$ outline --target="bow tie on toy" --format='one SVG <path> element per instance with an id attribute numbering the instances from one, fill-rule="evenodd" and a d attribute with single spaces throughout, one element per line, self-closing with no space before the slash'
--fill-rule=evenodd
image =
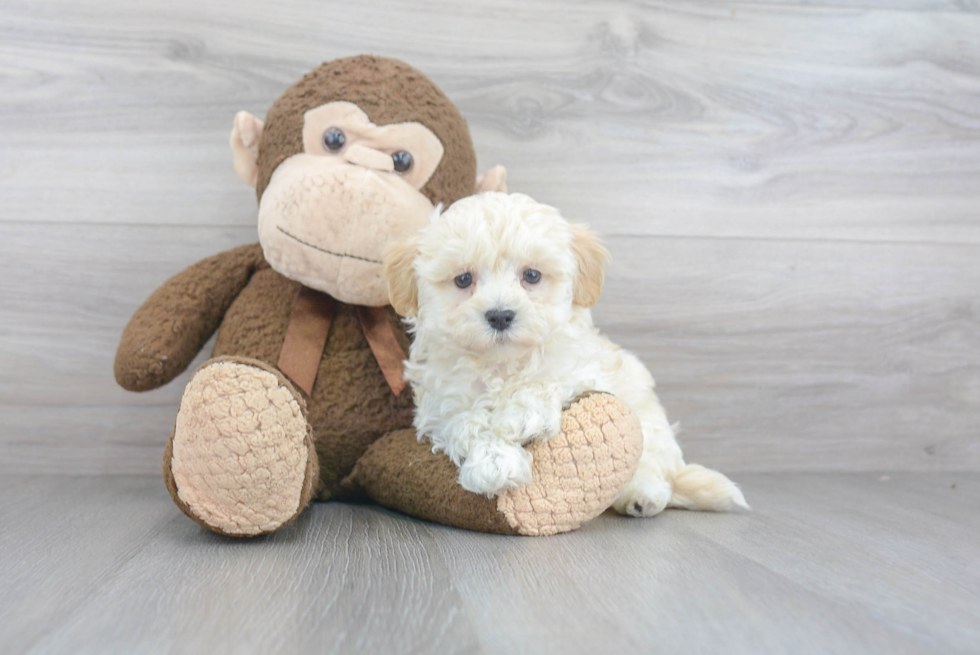
<path id="1" fill-rule="evenodd" d="M 317 373 L 327 341 L 335 310 L 336 301 L 326 293 L 302 286 L 294 302 L 277 367 L 308 395 L 312 394 Z M 388 320 L 386 309 L 382 307 L 357 306 L 358 317 L 369 345 L 390 388 L 397 397 L 406 386 L 402 373 L 402 362 L 406 356 Z"/>

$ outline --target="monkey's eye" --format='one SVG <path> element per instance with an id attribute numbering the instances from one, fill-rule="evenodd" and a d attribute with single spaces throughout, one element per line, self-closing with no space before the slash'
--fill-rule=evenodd
<path id="1" fill-rule="evenodd" d="M 343 131 L 339 128 L 335 127 L 331 127 L 324 132 L 323 139 L 323 144 L 330 152 L 338 152 L 343 148 L 346 142 L 346 137 Z"/>
<path id="2" fill-rule="evenodd" d="M 537 284 L 541 279 L 541 274 L 539 271 L 532 269 L 527 269 L 523 274 L 524 281 L 530 284 Z"/>
<path id="3" fill-rule="evenodd" d="M 396 172 L 403 173 L 411 169 L 414 162 L 412 155 L 408 151 L 401 150 L 392 154 L 394 169 Z"/>
<path id="4" fill-rule="evenodd" d="M 462 289 L 468 288 L 472 283 L 472 275 L 468 272 L 457 276 L 454 280 L 455 285 L 459 288 Z"/>

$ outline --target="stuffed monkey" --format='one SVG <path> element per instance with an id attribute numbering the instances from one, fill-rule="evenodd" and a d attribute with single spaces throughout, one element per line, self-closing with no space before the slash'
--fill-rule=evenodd
<path id="1" fill-rule="evenodd" d="M 422 73 L 399 61 L 368 55 L 329 61 L 302 78 L 273 103 L 264 121 L 242 111 L 235 117 L 231 138 L 235 171 L 258 195 L 258 243 L 229 250 L 194 264 L 164 283 L 137 311 L 123 332 L 115 362 L 115 379 L 127 390 L 144 391 L 165 385 L 185 369 L 216 330 L 213 357 L 196 370 L 184 391 L 164 459 L 165 483 L 179 509 L 204 527 L 232 537 L 270 533 L 293 521 L 312 500 L 367 498 L 420 518 L 482 531 L 534 535 L 568 531 L 601 512 L 615 499 L 634 471 L 642 441 L 636 420 L 622 402 L 602 393 L 580 398 L 566 409 L 559 436 L 530 448 L 535 460 L 533 483 L 488 499 L 459 488 L 454 464 L 419 441 L 412 429 L 412 397 L 400 375 L 410 339 L 390 305 L 380 256 L 387 243 L 410 235 L 427 222 L 434 208 L 482 190 L 504 190 L 506 172 L 499 166 L 478 178 L 473 147 L 465 121 L 450 100 Z"/>

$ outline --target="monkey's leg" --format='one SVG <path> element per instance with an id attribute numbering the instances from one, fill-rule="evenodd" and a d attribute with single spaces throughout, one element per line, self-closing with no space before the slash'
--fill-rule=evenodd
<path id="1" fill-rule="evenodd" d="M 228 536 L 254 536 L 274 531 L 295 519 L 313 497 L 318 477 L 318 463 L 302 397 L 281 373 L 259 361 L 242 358 L 216 358 L 205 363 L 194 374 L 183 393 L 174 431 L 164 456 L 164 479 L 173 499 L 183 512 L 205 527 Z"/>
<path id="2" fill-rule="evenodd" d="M 551 439 L 527 446 L 533 457 L 531 484 L 504 491 L 494 499 L 466 491 L 457 483 L 458 469 L 445 454 L 432 454 L 430 444 L 418 442 L 414 430 L 399 430 L 386 435 L 374 443 L 360 459 L 347 482 L 361 488 L 379 504 L 420 518 L 478 531 L 535 536 L 568 532 L 600 514 L 613 503 L 634 473 L 642 450 L 642 434 L 638 420 L 623 402 L 608 394 L 594 393 L 577 399 L 563 414 L 560 433 Z"/>

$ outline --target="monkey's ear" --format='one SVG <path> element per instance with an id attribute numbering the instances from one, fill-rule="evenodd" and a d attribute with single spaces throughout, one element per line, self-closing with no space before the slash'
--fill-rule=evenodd
<path id="1" fill-rule="evenodd" d="M 233 129 L 230 138 L 230 144 L 233 151 L 235 171 L 244 182 L 255 189 L 257 183 L 258 175 L 257 162 L 259 143 L 264 125 L 263 121 L 246 111 L 240 111 L 235 116 Z"/>
<path id="2" fill-rule="evenodd" d="M 477 177 L 475 188 L 475 193 L 494 191 L 507 193 L 506 179 L 507 175 L 506 170 L 503 166 L 497 165 L 490 169 L 483 175 Z"/>
<path id="3" fill-rule="evenodd" d="M 386 247 L 383 257 L 383 272 L 388 286 L 389 298 L 392 306 L 399 315 L 405 317 L 414 317 L 418 310 L 418 289 L 414 266 L 414 261 L 419 253 L 419 237 L 414 237 L 407 240 L 390 244 Z"/>
<path id="4" fill-rule="evenodd" d="M 598 300 L 602 290 L 605 264 L 609 257 L 609 253 L 600 243 L 596 234 L 590 231 L 583 225 L 571 224 L 572 240 L 571 247 L 577 262 L 577 272 L 573 284 L 573 303 L 586 308 L 594 305 Z"/>

